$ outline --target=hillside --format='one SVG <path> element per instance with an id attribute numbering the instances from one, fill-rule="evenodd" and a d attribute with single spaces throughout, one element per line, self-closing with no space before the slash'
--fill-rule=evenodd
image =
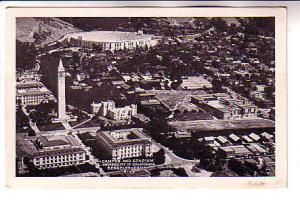
<path id="1" fill-rule="evenodd" d="M 39 46 L 51 43 L 57 40 L 62 37 L 66 34 L 73 32 L 79 31 L 79 29 L 74 27 L 74 26 L 58 18 L 46 18 L 48 17 L 40 18 L 35 18 L 26 17 L 22 18 L 17 18 L 16 21 L 16 37 L 18 41 L 23 42 L 27 42 L 32 43 L 36 46 Z"/>

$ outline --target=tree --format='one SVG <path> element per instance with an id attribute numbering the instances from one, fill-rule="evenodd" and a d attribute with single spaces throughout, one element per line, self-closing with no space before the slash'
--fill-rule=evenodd
<path id="1" fill-rule="evenodd" d="M 29 120 L 28 118 L 20 108 L 18 108 L 16 112 L 16 127 L 21 128 L 25 126 L 28 126 Z"/>
<path id="2" fill-rule="evenodd" d="M 74 65 L 78 66 L 80 63 L 80 56 L 78 52 L 74 52 L 73 51 L 72 56 L 74 63 Z"/>
<path id="3" fill-rule="evenodd" d="M 153 169 L 151 172 L 151 177 L 156 177 L 160 176 L 160 172 L 159 169 Z"/>
<path id="4" fill-rule="evenodd" d="M 272 97 L 274 92 L 275 92 L 275 86 L 274 85 L 272 86 L 268 86 L 264 88 L 264 92 L 265 92 L 267 97 L 271 98 Z"/>
<path id="5" fill-rule="evenodd" d="M 34 68 L 36 63 L 36 56 L 37 52 L 36 49 L 33 44 L 31 44 L 27 42 L 24 43 L 17 40 L 16 45 L 16 68 L 20 70 L 24 70 Z"/>
<path id="6" fill-rule="evenodd" d="M 35 132 L 31 127 L 28 132 L 28 136 L 36 136 L 36 133 Z"/>
<path id="7" fill-rule="evenodd" d="M 188 177 L 188 174 L 187 174 L 185 169 L 181 167 L 180 166 L 177 170 L 175 167 L 172 171 L 178 176 L 181 177 Z"/>
<path id="8" fill-rule="evenodd" d="M 153 157 L 155 165 L 157 165 L 165 163 L 165 159 L 166 159 L 164 150 L 161 148 L 158 152 L 154 153 L 153 152 Z"/>
<path id="9" fill-rule="evenodd" d="M 242 162 L 235 159 L 230 159 L 228 163 L 228 167 L 232 170 L 236 172 L 238 174 L 242 176 L 242 175 L 246 175 L 248 172 L 247 168 Z"/>
<path id="10" fill-rule="evenodd" d="M 223 32 L 227 31 L 228 27 L 226 21 L 225 21 L 221 18 L 212 18 L 211 20 L 211 24 L 218 30 L 216 31 Z"/>

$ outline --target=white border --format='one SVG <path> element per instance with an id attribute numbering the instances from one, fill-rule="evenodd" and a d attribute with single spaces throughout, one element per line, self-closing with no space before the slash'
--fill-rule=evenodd
<path id="1" fill-rule="evenodd" d="M 15 23 L 13 23 L 15 17 L 28 17 L 33 16 L 37 17 L 74 16 L 136 16 L 157 16 L 161 17 L 166 16 L 180 16 L 184 17 L 205 16 L 219 16 L 226 17 L 241 16 L 245 17 L 250 16 L 276 16 L 276 93 L 281 95 L 276 95 L 276 131 L 277 149 L 279 149 L 276 154 L 276 178 L 211 178 L 198 178 L 194 177 L 182 178 L 103 178 L 85 178 L 85 182 L 84 186 L 82 184 L 82 178 L 15 178 L 14 175 L 14 146 L 14 120 L 13 104 L 14 100 L 14 85 L 14 67 L 8 69 L 6 73 L 7 82 L 6 99 L 6 106 L 10 109 L 6 114 L 6 118 L 8 123 L 6 143 L 7 151 L 7 185 L 17 187 L 21 186 L 24 187 L 43 187 L 47 186 L 56 187 L 96 187 L 143 188 L 155 188 L 162 187 L 166 188 L 183 187 L 230 187 L 253 188 L 276 187 L 281 187 L 286 185 L 286 159 L 287 157 L 286 150 L 286 72 L 285 67 L 286 63 L 285 44 L 286 46 L 285 33 L 286 29 L 285 24 L 285 10 L 281 8 L 246 8 L 242 9 L 224 8 L 159 8 L 107 8 L 99 10 L 98 8 L 83 8 L 51 9 L 41 8 L 33 10 L 29 8 L 9 8 L 7 11 L 7 35 L 6 40 L 7 44 L 5 49 L 6 53 L 6 66 L 14 66 Z"/>

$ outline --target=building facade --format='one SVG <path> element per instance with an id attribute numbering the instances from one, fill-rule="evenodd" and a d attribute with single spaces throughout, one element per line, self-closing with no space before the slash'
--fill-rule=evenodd
<path id="1" fill-rule="evenodd" d="M 40 170 L 45 169 L 64 167 L 83 164 L 86 162 L 86 153 L 79 145 L 72 136 L 59 135 L 57 136 L 40 136 L 35 139 L 36 140 L 28 141 L 22 146 L 25 150 L 17 151 L 18 160 L 22 160 L 22 166 L 28 165 L 28 163 L 32 163 L 35 168 Z M 18 155 L 18 152 L 22 152 L 22 155 Z"/>
<path id="2" fill-rule="evenodd" d="M 190 76 L 192 77 L 183 78 L 182 80 L 182 84 L 179 86 L 183 89 L 189 90 L 206 89 L 211 89 L 213 86 L 210 82 L 203 77 L 201 76 Z"/>
<path id="3" fill-rule="evenodd" d="M 207 95 L 205 96 L 197 97 L 193 97 L 191 98 L 191 102 L 195 104 L 201 108 L 202 109 L 219 119 L 228 119 L 249 118 L 255 118 L 257 115 L 257 108 L 256 106 L 249 103 L 244 100 L 227 97 L 220 95 Z"/>
<path id="4" fill-rule="evenodd" d="M 56 151 L 50 151 L 46 153 L 40 153 L 34 157 L 32 163 L 33 161 L 34 166 L 39 169 L 45 169 L 63 167 L 84 164 L 86 161 L 86 156 L 85 151 L 79 148 L 75 148 L 77 149 L 71 149 Z"/>
<path id="5" fill-rule="evenodd" d="M 21 105 L 38 105 L 42 103 L 43 102 L 47 102 L 55 99 L 53 95 L 41 82 L 34 80 L 25 80 L 27 81 L 23 81 L 17 82 L 16 87 L 16 97 L 17 101 L 19 101 Z"/>
<path id="6" fill-rule="evenodd" d="M 101 144 L 102 148 L 104 154 L 107 159 L 122 159 L 138 157 L 150 157 L 153 155 L 152 148 L 152 142 L 151 138 L 147 136 L 143 133 L 143 129 L 131 128 L 133 129 L 126 129 L 110 131 L 102 131 L 97 133 L 97 140 Z"/>
<path id="7" fill-rule="evenodd" d="M 107 102 L 96 103 L 92 103 L 91 106 L 93 114 L 98 114 L 101 116 L 103 116 L 116 121 L 127 120 L 133 118 L 131 117 L 137 114 L 137 105 L 133 104 L 129 105 L 131 106 L 120 107 L 122 108 L 117 108 L 114 101 L 105 101 Z"/>

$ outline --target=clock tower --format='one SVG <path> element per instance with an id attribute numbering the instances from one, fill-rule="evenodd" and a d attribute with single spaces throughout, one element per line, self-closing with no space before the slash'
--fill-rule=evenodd
<path id="1" fill-rule="evenodd" d="M 63 66 L 62 60 L 60 58 L 58 69 L 58 117 L 61 121 L 62 120 L 66 119 L 66 108 L 65 91 L 65 70 Z"/>

